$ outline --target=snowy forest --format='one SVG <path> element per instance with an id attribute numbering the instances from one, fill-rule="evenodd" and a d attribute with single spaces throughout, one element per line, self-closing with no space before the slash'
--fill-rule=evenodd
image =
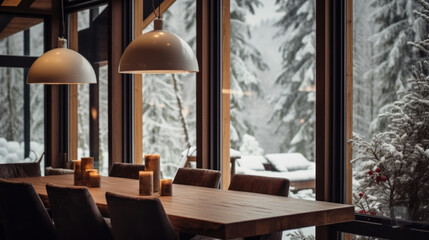
<path id="1" fill-rule="evenodd" d="M 240 151 L 242 155 L 254 155 L 263 156 L 280 153 L 300 153 L 311 162 L 315 161 L 315 55 L 315 7 L 315 0 L 231 0 L 231 39 L 230 140 L 231 148 Z M 406 121 L 393 116 L 409 107 L 410 89 L 421 88 L 421 99 L 426 99 L 428 93 L 420 86 L 421 76 L 426 76 L 428 67 L 424 61 L 428 59 L 428 52 L 425 48 L 429 29 L 425 17 L 429 7 L 424 0 L 354 0 L 353 5 L 353 122 L 354 142 L 353 179 L 354 197 L 357 211 L 364 213 L 390 217 L 401 215 L 404 219 L 428 221 L 429 214 L 420 211 L 428 205 L 409 208 L 405 199 L 410 194 L 397 192 L 403 196 L 395 202 L 381 196 L 377 191 L 393 192 L 387 188 L 379 188 L 400 173 L 391 173 L 386 165 L 369 164 L 364 152 L 384 145 L 385 160 L 394 155 L 397 164 L 408 162 L 401 158 L 392 136 L 387 141 L 387 135 L 392 135 L 392 129 L 400 129 L 402 125 L 391 124 Z M 196 79 L 194 74 L 157 75 L 143 75 L 143 153 L 161 153 L 163 177 L 173 177 L 177 168 L 182 166 L 189 149 L 196 144 Z M 0 68 L 0 162 L 10 162 L 23 160 L 23 69 Z M 196 21 L 196 9 L 195 0 L 177 0 L 163 16 L 165 28 L 186 40 L 195 51 Z M 31 85 L 31 148 L 39 157 L 43 149 L 43 87 Z M 100 66 L 100 159 L 106 169 L 108 156 L 107 89 L 107 66 Z M 89 142 L 88 86 L 80 86 L 79 95 L 79 156 L 88 155 Z M 0 40 L 0 55 L 22 55 L 22 32 Z M 40 24 L 31 28 L 31 55 L 38 56 L 43 52 L 43 28 Z M 425 137 L 416 142 L 402 133 L 401 137 L 415 144 L 411 159 L 428 154 Z M 88 28 L 89 14 L 83 11 L 79 16 L 79 29 Z M 298 232 L 290 239 L 306 239 Z M 401 206 L 393 209 L 389 204 Z M 368 176 L 375 181 L 370 184 Z M 421 112 L 428 113 L 424 108 Z"/>
<path id="2" fill-rule="evenodd" d="M 0 159 L 0 163 L 24 161 L 34 161 L 42 156 L 44 149 L 44 89 L 43 85 L 30 85 L 30 151 L 28 156 L 24 156 L 24 86 L 27 84 L 24 75 L 25 68 L 9 68 L 0 66 Z M 42 55 L 44 46 L 43 37 L 43 23 L 40 23 L 27 30 L 29 37 L 29 51 L 26 55 L 24 52 L 24 31 L 20 32 L 0 40 L 0 55 L 37 56 Z"/>

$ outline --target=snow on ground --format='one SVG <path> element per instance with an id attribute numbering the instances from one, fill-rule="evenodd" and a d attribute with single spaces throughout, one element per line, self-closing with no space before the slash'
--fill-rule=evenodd
<path id="1" fill-rule="evenodd" d="M 30 143 L 30 152 L 29 157 L 25 158 L 24 155 L 24 142 L 8 141 L 4 138 L 0 137 L 0 164 L 7 163 L 30 162 L 35 162 L 40 158 L 44 151 L 44 144 L 32 141 Z M 44 158 L 41 163 L 41 167 L 42 175 L 44 172 Z"/>

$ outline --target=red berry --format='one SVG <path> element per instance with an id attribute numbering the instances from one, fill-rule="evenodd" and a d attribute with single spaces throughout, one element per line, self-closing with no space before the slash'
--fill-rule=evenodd
<path id="1" fill-rule="evenodd" d="M 382 177 L 382 181 L 387 181 L 387 178 L 386 177 Z"/>
<path id="2" fill-rule="evenodd" d="M 376 168 L 375 171 L 379 173 L 380 171 L 381 173 L 381 169 L 380 168 Z"/>
<path id="3" fill-rule="evenodd" d="M 371 170 L 367 173 L 370 175 L 374 174 L 373 173 L 373 171 Z"/>
<path id="4" fill-rule="evenodd" d="M 358 194 L 360 198 L 361 197 L 363 196 L 363 195 L 362 191 L 361 193 Z"/>
<path id="5" fill-rule="evenodd" d="M 381 180 L 381 176 L 377 176 L 376 179 L 376 181 L 380 181 Z"/>
<path id="6" fill-rule="evenodd" d="M 369 212 L 369 214 L 374 215 L 376 215 L 375 212 L 371 212 L 373 211 Z"/>

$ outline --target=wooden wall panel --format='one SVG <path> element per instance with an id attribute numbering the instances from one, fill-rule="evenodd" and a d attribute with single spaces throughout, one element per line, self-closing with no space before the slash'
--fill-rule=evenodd
<path id="1" fill-rule="evenodd" d="M 352 139 L 353 129 L 353 0 L 347 0 L 346 21 L 346 73 L 346 115 L 346 141 Z M 346 204 L 352 204 L 352 167 L 350 162 L 352 158 L 352 146 L 351 142 L 347 142 L 346 149 Z"/>
<path id="2" fill-rule="evenodd" d="M 223 0 L 222 5 L 222 62 L 222 189 L 228 189 L 230 182 L 231 171 L 230 162 L 230 93 L 230 35 L 230 0 Z"/>
<path id="3" fill-rule="evenodd" d="M 69 88 L 69 160 L 76 160 L 78 157 L 78 85 L 70 85 Z M 69 27 L 70 25 L 69 34 L 69 45 L 72 50 L 78 51 L 78 25 L 77 12 L 69 14 Z"/>
<path id="4" fill-rule="evenodd" d="M 142 100 L 143 102 L 142 91 L 142 74 L 135 74 L 134 77 L 134 159 L 135 163 L 139 164 L 143 164 L 143 119 L 142 121 L 143 115 L 143 107 Z M 139 0 L 134 0 L 134 39 L 142 35 L 143 28 L 143 1 Z"/>

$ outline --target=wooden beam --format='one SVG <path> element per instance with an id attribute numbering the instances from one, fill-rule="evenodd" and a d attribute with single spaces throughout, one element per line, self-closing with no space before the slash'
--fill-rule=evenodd
<path id="1" fill-rule="evenodd" d="M 316 120 L 316 200 L 323 201 L 329 201 L 330 196 L 330 181 L 329 177 L 330 163 L 330 137 L 331 133 L 330 124 L 331 119 L 330 118 L 330 8 L 331 0 L 316 0 Z M 325 227 L 316 227 L 316 235 L 317 239 L 328 240 L 328 229 Z"/>
<path id="2" fill-rule="evenodd" d="M 230 96 L 229 92 L 230 88 L 230 0 L 222 0 L 222 67 L 222 189 L 228 189 L 230 182 L 231 173 L 230 148 Z"/>
<path id="3" fill-rule="evenodd" d="M 113 0 L 109 0 L 109 52 L 109 63 L 108 67 L 109 71 L 108 78 L 108 102 L 109 106 L 108 110 L 109 120 L 109 170 L 114 162 L 123 162 L 123 137 L 122 114 L 122 94 L 123 90 L 122 85 L 122 75 L 117 71 L 122 53 L 122 1 Z"/>
<path id="4" fill-rule="evenodd" d="M 352 146 L 351 142 L 347 142 L 352 139 L 353 131 L 353 0 L 347 0 L 346 9 L 347 7 L 346 14 L 346 66 L 346 126 L 346 166 L 346 204 L 352 204 L 352 166 L 350 162 L 352 158 Z"/>
<path id="5" fill-rule="evenodd" d="M 2 4 L 0 5 L 2 6 L 6 6 L 17 7 L 21 2 L 21 0 L 4 0 Z"/>
<path id="6" fill-rule="evenodd" d="M 9 23 L 4 28 L 0 33 L 0 39 L 4 38 L 27 29 L 44 21 L 40 18 L 31 18 L 17 17 L 13 17 Z"/>
<path id="7" fill-rule="evenodd" d="M 76 160 L 78 157 L 78 85 L 70 85 L 69 88 L 69 160 Z M 69 42 L 70 48 L 78 52 L 78 16 L 77 11 L 73 13 L 69 14 L 69 27 L 70 25 Z"/>
<path id="8" fill-rule="evenodd" d="M 143 162 L 143 113 L 142 78 L 142 74 L 135 74 L 134 77 L 134 162 L 138 164 L 142 164 Z M 143 1 L 139 0 L 134 0 L 134 39 L 142 35 L 143 27 Z"/>
<path id="9" fill-rule="evenodd" d="M 28 17 L 42 17 L 51 15 L 51 10 L 38 9 L 28 8 L 11 7 L 7 6 L 0 6 L 0 13 L 3 14 L 11 14 L 28 15 Z"/>

